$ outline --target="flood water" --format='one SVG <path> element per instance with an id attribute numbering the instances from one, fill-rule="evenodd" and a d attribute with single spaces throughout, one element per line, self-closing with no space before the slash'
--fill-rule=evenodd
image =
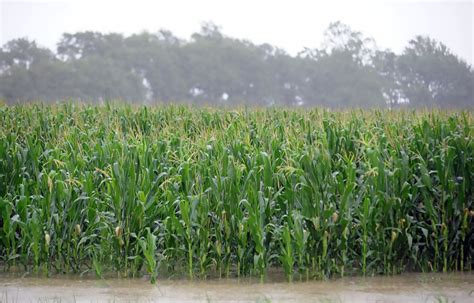
<path id="1" fill-rule="evenodd" d="M 180 280 L 160 280 L 154 285 L 143 279 L 96 279 L 61 276 L 50 278 L 24 277 L 0 274 L 0 303 L 7 302 L 444 302 L 474 302 L 474 273 L 430 274 L 413 273 L 387 277 L 381 276 L 364 278 L 360 277 L 341 278 L 325 281 L 295 282 L 291 283 L 281 282 L 271 282 L 261 283 L 247 279 L 221 279 L 202 281 Z"/>

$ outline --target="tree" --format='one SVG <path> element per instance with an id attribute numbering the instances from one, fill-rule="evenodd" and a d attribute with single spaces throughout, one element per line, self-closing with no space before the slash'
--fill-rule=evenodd
<path id="1" fill-rule="evenodd" d="M 426 37 L 418 37 L 410 42 L 402 55 L 397 55 L 389 50 L 378 50 L 374 40 L 340 22 L 331 23 L 324 34 L 325 39 L 320 48 L 306 49 L 294 58 L 280 48 L 267 44 L 257 45 L 249 41 L 225 36 L 217 25 L 208 22 L 188 40 L 181 40 L 168 30 L 161 30 L 155 33 L 144 32 L 126 37 L 120 34 L 105 34 L 94 32 L 65 33 L 59 41 L 56 52 L 37 46 L 35 42 L 24 39 L 11 40 L 0 49 L 0 96 L 9 102 L 34 100 L 51 101 L 71 98 L 92 101 L 107 99 L 120 99 L 135 102 L 187 102 L 197 104 L 235 105 L 240 104 L 267 106 L 271 105 L 345 107 L 374 107 L 397 106 L 403 103 L 413 106 L 473 106 L 473 72 L 471 67 L 455 56 L 442 44 Z"/>
<path id="2" fill-rule="evenodd" d="M 406 103 L 407 100 L 404 92 L 402 88 L 402 78 L 398 63 L 398 56 L 390 50 L 381 51 L 377 50 L 372 60 L 373 65 L 380 77 L 380 88 L 383 96 L 387 104 L 392 108 Z"/>
<path id="3" fill-rule="evenodd" d="M 333 107 L 384 107 L 385 103 L 381 88 L 382 79 L 373 66 L 373 59 L 375 52 L 375 44 L 372 39 L 366 38 L 359 32 L 351 30 L 349 26 L 338 22 L 330 24 L 324 35 L 323 49 L 307 49 L 298 56 L 306 61 L 306 69 L 304 98 L 310 100 L 311 104 Z"/>
<path id="4" fill-rule="evenodd" d="M 60 40 L 57 47 L 57 55 L 64 60 L 71 61 L 80 59 L 89 56 L 112 57 L 116 58 L 120 56 L 124 47 L 124 39 L 122 35 L 118 34 L 109 34 L 105 35 L 98 32 L 87 31 L 73 34 L 65 33 Z"/>
<path id="5" fill-rule="evenodd" d="M 3 46 L 0 59 L 0 66 L 2 67 L 2 71 L 6 71 L 11 68 L 15 66 L 24 68 L 29 69 L 31 65 L 36 63 L 43 62 L 48 62 L 54 60 L 55 56 L 50 50 L 43 48 L 38 47 L 35 42 L 24 38 L 20 38 L 8 42 Z"/>
<path id="6" fill-rule="evenodd" d="M 14 101 L 31 100 L 43 97 L 42 90 L 44 86 L 38 83 L 38 80 L 45 79 L 42 73 L 50 71 L 51 65 L 55 63 L 56 59 L 54 55 L 50 50 L 40 47 L 33 41 L 22 38 L 9 41 L 3 46 L 0 52 L 0 96 L 10 102 Z M 43 72 L 37 74 L 39 69 Z"/>
<path id="7" fill-rule="evenodd" d="M 474 103 L 474 78 L 472 68 L 453 54 L 450 51 L 444 44 L 428 37 L 418 36 L 410 41 L 408 46 L 399 58 L 397 63 L 401 74 L 400 78 L 403 90 L 411 105 L 415 106 L 462 107 L 472 106 Z"/>

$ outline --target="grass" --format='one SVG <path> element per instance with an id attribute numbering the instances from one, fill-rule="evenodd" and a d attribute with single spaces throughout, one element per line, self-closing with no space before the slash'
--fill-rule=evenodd
<path id="1" fill-rule="evenodd" d="M 412 111 L 362 111 L 332 112 L 316 109 L 306 111 L 279 109 L 255 110 L 220 110 L 171 106 L 151 108 L 112 105 L 92 106 L 67 104 L 58 106 L 34 105 L 0 107 L 0 265 L 6 270 L 20 270 L 50 273 L 115 272 L 122 276 L 150 275 L 153 282 L 158 275 L 183 274 L 193 277 L 254 275 L 263 279 L 270 267 L 282 268 L 288 280 L 317 278 L 358 273 L 366 275 L 378 273 L 393 274 L 408 270 L 427 271 L 472 270 L 474 226 L 473 184 L 474 166 L 473 116 L 471 112 Z"/>

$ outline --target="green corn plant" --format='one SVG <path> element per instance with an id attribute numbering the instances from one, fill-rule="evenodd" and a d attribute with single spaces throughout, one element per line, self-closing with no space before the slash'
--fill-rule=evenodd
<path id="1" fill-rule="evenodd" d="M 362 205 L 361 219 L 362 237 L 361 242 L 362 240 L 362 245 L 361 243 L 362 249 L 361 253 L 362 259 L 362 271 L 363 275 L 367 275 L 367 259 L 369 251 L 369 242 L 368 244 L 369 238 L 368 240 L 369 234 L 369 223 L 370 217 L 369 219 L 370 209 L 370 200 L 367 198 L 365 198 Z"/>
<path id="2" fill-rule="evenodd" d="M 194 242 L 192 238 L 192 229 L 191 206 L 188 200 L 180 200 L 180 208 L 182 219 L 184 223 L 185 229 L 185 238 L 187 243 L 188 265 L 188 273 L 190 278 L 194 277 L 193 276 L 193 267 L 194 249 L 193 244 Z"/>
<path id="3" fill-rule="evenodd" d="M 296 250 L 297 260 L 300 275 L 300 277 L 304 270 L 308 279 L 309 274 L 306 262 L 307 252 L 307 243 L 309 235 L 303 224 L 303 218 L 299 212 L 294 211 L 292 215 L 292 219 L 290 222 L 293 232 L 292 237 L 294 240 Z"/>
<path id="4" fill-rule="evenodd" d="M 292 238 L 290 233 L 290 229 L 288 225 L 284 225 L 282 229 L 281 236 L 282 240 L 282 244 L 281 246 L 282 252 L 280 256 L 280 261 L 283 266 L 287 280 L 291 282 L 293 278 L 293 269 L 294 265 L 293 250 L 293 243 Z"/>
<path id="5" fill-rule="evenodd" d="M 140 245 L 145 262 L 147 272 L 151 275 L 150 282 L 154 285 L 156 282 L 157 274 L 156 245 L 156 236 L 151 233 L 150 228 L 146 227 L 146 237 L 147 238 L 143 237 L 138 240 L 139 245 Z"/>
<path id="6" fill-rule="evenodd" d="M 0 266 L 5 270 L 44 270 L 50 273 L 78 273 L 93 271 L 100 277 L 112 272 L 125 277 L 156 273 L 159 268 L 149 260 L 148 229 L 155 240 L 154 261 L 160 260 L 160 270 L 171 276 L 184 274 L 190 277 L 254 275 L 263 278 L 271 267 L 282 267 L 287 278 L 296 271 L 303 277 L 326 278 L 335 275 L 384 273 L 391 274 L 407 270 L 436 271 L 468 270 L 472 268 L 473 198 L 474 161 L 473 116 L 471 111 L 407 110 L 388 111 L 374 110 L 331 111 L 322 109 L 214 109 L 172 105 L 151 107 L 127 105 L 109 102 L 101 106 L 66 103 L 59 105 L 36 104 L 0 107 Z"/>

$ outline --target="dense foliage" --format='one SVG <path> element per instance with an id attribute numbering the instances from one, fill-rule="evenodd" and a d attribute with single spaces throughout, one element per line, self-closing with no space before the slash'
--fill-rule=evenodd
<path id="1" fill-rule="evenodd" d="M 454 55 L 441 43 L 427 37 L 417 37 L 410 41 L 403 53 L 397 55 L 389 50 L 379 50 L 373 40 L 337 21 L 326 30 L 323 45 L 318 49 L 305 49 L 296 56 L 291 56 L 284 51 L 268 44 L 258 45 L 248 41 L 235 39 L 225 36 L 214 24 L 205 24 L 200 32 L 193 35 L 190 40 L 181 40 L 168 31 L 138 34 L 125 37 L 119 34 L 103 34 L 95 32 L 83 32 L 63 35 L 54 52 L 25 39 L 11 40 L 0 49 L 0 98 L 10 103 L 39 100 L 54 101 L 65 99 L 95 102 L 110 99 L 120 99 L 136 103 L 179 102 L 195 104 L 232 105 L 242 104 L 263 105 L 346 107 L 388 107 L 401 106 L 472 107 L 474 103 L 474 72 L 468 64 Z"/>
<path id="2" fill-rule="evenodd" d="M 0 107 L 0 265 L 6 269 L 44 270 L 48 272 L 73 272 L 94 271 L 100 276 L 105 272 L 116 271 L 129 276 L 149 271 L 153 279 L 159 274 L 186 273 L 190 276 L 227 275 L 250 275 L 264 276 L 270 267 L 282 268 L 290 280 L 296 273 L 301 277 L 320 277 L 353 273 L 395 273 L 407 270 L 444 271 L 473 269 L 474 215 L 473 190 L 474 164 L 473 117 L 471 112 L 405 111 L 363 111 L 331 112 L 319 110 L 303 111 L 278 109 L 229 111 L 182 107 L 81 106 L 68 104 L 59 106 L 26 106 Z"/>

